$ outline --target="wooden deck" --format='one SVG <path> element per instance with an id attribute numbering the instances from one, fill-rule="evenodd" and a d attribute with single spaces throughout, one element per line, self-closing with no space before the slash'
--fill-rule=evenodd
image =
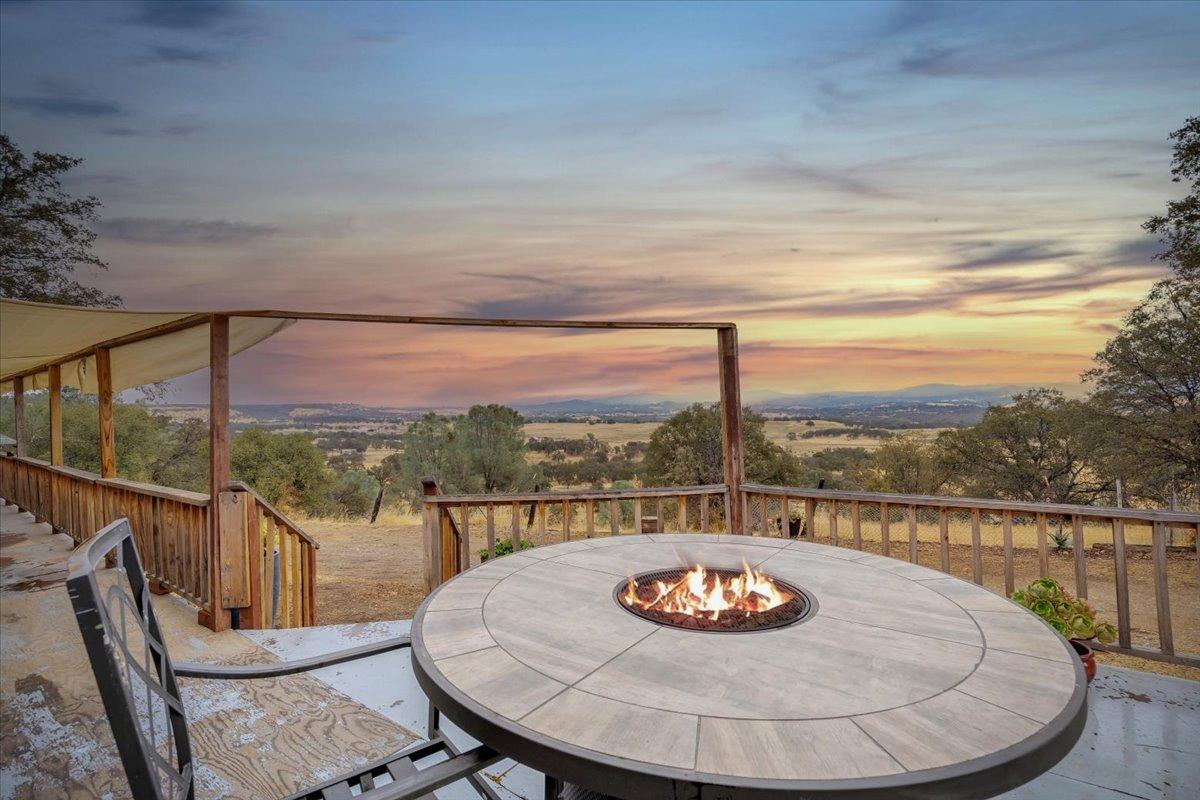
<path id="1" fill-rule="evenodd" d="M 8 505 L 0 517 L 0 583 L 2 680 L 0 684 L 3 769 L 0 773 L 0 798 L 123 797 L 130 796 L 63 583 L 71 540 Z M 198 763 L 197 782 L 200 797 L 278 797 L 394 751 L 417 739 L 417 734 L 308 674 L 249 682 L 182 680 L 184 697 Z M 153 598 L 174 660 L 241 664 L 280 660 L 235 630 L 215 633 L 197 624 L 195 608 L 173 594 Z"/>

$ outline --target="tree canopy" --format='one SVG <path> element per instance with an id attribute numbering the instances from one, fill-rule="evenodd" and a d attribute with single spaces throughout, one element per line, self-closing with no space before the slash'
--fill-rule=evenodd
<path id="1" fill-rule="evenodd" d="M 539 481 L 540 472 L 526 462 L 522 417 L 514 410 L 503 405 L 475 405 L 464 416 L 446 417 L 430 413 L 408 426 L 401 438 L 401 449 L 386 458 L 381 466 L 387 482 L 397 487 L 411 503 L 420 499 L 422 477 L 433 477 L 446 492 L 479 492 L 486 493 L 530 489 Z"/>
<path id="2" fill-rule="evenodd" d="M 73 277 L 79 268 L 107 269 L 107 265 L 92 250 L 96 235 L 91 226 L 98 220 L 100 201 L 94 197 L 72 197 L 63 189 L 60 177 L 81 164 L 81 158 L 37 151 L 28 159 L 6 134 L 0 134 L 0 296 L 15 299 L 83 306 L 114 307 L 121 305 L 121 297 L 82 285 Z"/>
<path id="3" fill-rule="evenodd" d="M 1148 232 L 1158 235 L 1164 248 L 1158 258 L 1170 266 L 1179 279 L 1200 280 L 1200 116 L 1187 119 L 1184 126 L 1172 133 L 1171 138 L 1175 141 L 1171 173 L 1173 182 L 1190 184 L 1188 192 L 1182 199 L 1168 202 L 1166 212 L 1149 219 L 1143 226 Z"/>
<path id="4" fill-rule="evenodd" d="M 643 467 L 645 483 L 651 486 L 719 484 L 724 482 L 720 411 L 718 405 L 697 403 L 675 414 L 655 430 L 651 436 Z M 789 451 L 767 439 L 764 417 L 744 408 L 742 422 L 743 448 L 746 476 L 749 481 L 780 485 L 797 485 L 804 473 L 800 460 Z"/>

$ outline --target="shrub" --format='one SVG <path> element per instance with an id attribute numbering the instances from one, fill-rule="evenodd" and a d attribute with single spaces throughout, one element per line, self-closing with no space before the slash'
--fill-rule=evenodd
<path id="1" fill-rule="evenodd" d="M 512 539 L 504 539 L 494 544 L 494 548 L 497 559 L 502 556 L 511 554 L 514 549 Z M 520 547 L 521 550 L 528 549 L 534 545 L 528 540 L 522 539 Z M 487 561 L 489 558 L 489 553 L 487 549 L 480 550 L 481 561 Z"/>
<path id="2" fill-rule="evenodd" d="M 1048 622 L 1058 632 L 1066 638 L 1090 639 L 1095 638 L 1104 644 L 1116 640 L 1117 632 L 1115 626 L 1104 622 L 1097 622 L 1095 610 L 1085 601 L 1073 598 L 1058 582 L 1050 578 L 1041 578 L 1032 582 L 1024 589 L 1013 593 L 1012 600 L 1029 609 Z"/>

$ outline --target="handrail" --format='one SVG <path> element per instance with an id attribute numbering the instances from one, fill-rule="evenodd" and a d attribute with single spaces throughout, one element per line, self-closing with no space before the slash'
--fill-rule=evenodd
<path id="1" fill-rule="evenodd" d="M 1133 520 L 1169 523 L 1179 523 L 1184 526 L 1200 526 L 1200 513 L 1166 511 L 1162 510 L 1047 503 L 967 497 L 881 493 L 771 486 L 747 482 L 742 487 L 744 492 L 777 496 L 790 496 L 832 500 L 937 507 L 1007 511 L 1093 518 Z"/>
<path id="2" fill-rule="evenodd" d="M 618 499 L 637 499 L 651 497 L 672 497 L 720 494 L 727 490 L 723 483 L 690 487 L 651 487 L 636 489 L 604 490 L 564 490 L 528 493 L 500 494 L 427 495 L 423 498 L 424 502 L 436 505 L 476 505 L 490 503 L 531 503 L 569 500 L 576 501 Z"/>
<path id="3" fill-rule="evenodd" d="M 256 491 L 247 484 L 241 481 L 231 481 L 230 490 L 246 492 L 251 495 L 262 508 L 272 515 L 279 521 L 291 529 L 301 538 L 312 545 L 314 549 L 320 549 L 320 544 L 308 534 L 297 524 L 267 501 Z"/>

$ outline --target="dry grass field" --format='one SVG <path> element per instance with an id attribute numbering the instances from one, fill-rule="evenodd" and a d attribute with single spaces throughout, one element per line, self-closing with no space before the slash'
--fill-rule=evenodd
<path id="1" fill-rule="evenodd" d="M 852 428 L 840 422 L 825 420 L 814 420 L 811 426 L 804 421 L 792 420 L 768 420 L 765 425 L 769 440 L 803 456 L 825 449 L 839 447 L 853 447 L 871 450 L 877 448 L 883 440 L 875 436 L 849 436 L 844 434 Z M 584 422 L 532 422 L 523 426 L 527 437 L 563 439 L 584 438 L 590 433 L 603 442 L 613 447 L 619 447 L 630 441 L 648 441 L 661 422 L 588 423 Z M 377 465 L 394 450 L 386 448 L 369 448 L 365 454 L 365 466 Z M 925 439 L 933 439 L 943 428 L 920 428 L 895 432 L 899 434 L 910 434 Z M 530 464 L 545 458 L 544 454 L 529 453 Z M 790 432 L 796 433 L 796 439 L 787 439 Z M 806 433 L 815 434 L 809 438 L 803 438 Z"/>

